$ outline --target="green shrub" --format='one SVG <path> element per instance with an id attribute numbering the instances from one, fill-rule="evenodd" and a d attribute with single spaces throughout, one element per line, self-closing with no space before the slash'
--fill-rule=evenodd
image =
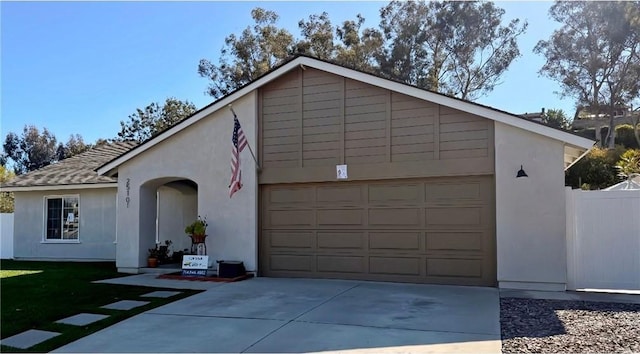
<path id="1" fill-rule="evenodd" d="M 629 124 L 622 124 L 624 125 L 619 125 L 615 128 L 616 134 L 615 142 L 626 147 L 630 149 L 635 149 L 640 148 L 636 140 L 634 135 L 633 126 Z M 640 128 L 637 129 L 640 131 Z"/>
<path id="2" fill-rule="evenodd" d="M 608 149 L 596 147 L 592 149 L 589 153 L 570 168 L 565 175 L 565 185 L 575 188 L 604 189 L 618 182 L 618 170 L 615 166 L 626 149 L 622 146 L 617 145 L 614 149 Z"/>
<path id="3" fill-rule="evenodd" d="M 640 149 L 629 149 L 621 155 L 619 161 L 615 164 L 618 171 L 618 175 L 622 180 L 626 180 L 632 174 L 636 173 L 640 173 Z"/>

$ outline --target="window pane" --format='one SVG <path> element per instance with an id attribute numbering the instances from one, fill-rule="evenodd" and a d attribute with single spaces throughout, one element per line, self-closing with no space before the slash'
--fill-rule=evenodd
<path id="1" fill-rule="evenodd" d="M 78 239 L 79 214 L 78 199 L 77 197 L 64 197 L 64 207 L 62 215 L 64 219 L 63 239 Z"/>
<path id="2" fill-rule="evenodd" d="M 61 230 L 62 200 L 60 197 L 55 199 L 47 199 L 47 205 L 46 212 L 47 210 L 46 221 L 46 239 L 61 239 L 62 237 Z"/>

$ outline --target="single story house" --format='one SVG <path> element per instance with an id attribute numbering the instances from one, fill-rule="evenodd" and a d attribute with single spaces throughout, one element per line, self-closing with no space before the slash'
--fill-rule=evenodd
<path id="1" fill-rule="evenodd" d="M 15 192 L 13 258 L 18 259 L 59 260 L 115 260 L 117 178 L 99 175 L 95 172 L 96 168 L 128 151 L 138 144 L 131 142 L 122 142 L 99 146 L 80 154 L 17 177 L 2 185 L 2 191 Z"/>
<path id="2" fill-rule="evenodd" d="M 209 221 L 207 247 L 212 268 L 217 260 L 242 260 L 249 271 L 272 277 L 308 277 L 490 286 L 546 290 L 566 289 L 566 262 L 564 171 L 592 148 L 594 141 L 549 127 L 509 113 L 404 84 L 306 56 L 297 56 L 230 94 L 218 100 L 150 140 L 106 161 L 96 168 L 96 179 L 108 179 L 109 188 L 44 186 L 16 180 L 8 189 L 16 194 L 16 258 L 114 258 L 121 272 L 138 273 L 146 266 L 147 249 L 169 238 L 179 250 L 190 244 L 183 227 L 200 215 Z M 235 111 L 251 149 L 241 152 L 242 189 L 229 198 L 231 143 L 234 122 L 230 104 Z M 49 215 L 63 209 L 62 216 L 79 209 L 79 225 L 74 236 Z M 62 237 L 50 229 L 50 223 L 60 230 Z M 93 237 L 103 238 L 102 243 L 94 243 Z"/>

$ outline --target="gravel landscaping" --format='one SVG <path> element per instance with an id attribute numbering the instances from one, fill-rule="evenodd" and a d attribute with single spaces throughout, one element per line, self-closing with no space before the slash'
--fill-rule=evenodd
<path id="1" fill-rule="evenodd" d="M 601 302 L 507 298 L 501 298 L 500 303 L 501 312 L 500 316 L 503 353 L 640 353 L 640 304 L 613 303 Z"/>

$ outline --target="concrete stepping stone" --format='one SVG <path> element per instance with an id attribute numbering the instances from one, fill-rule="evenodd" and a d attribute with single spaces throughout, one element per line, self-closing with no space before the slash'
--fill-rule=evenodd
<path id="1" fill-rule="evenodd" d="M 176 291 L 156 291 L 149 293 L 140 296 L 143 297 L 147 297 L 164 298 L 168 298 L 181 293 L 182 292 Z"/>
<path id="2" fill-rule="evenodd" d="M 60 335 L 60 333 L 47 331 L 37 330 L 32 329 L 2 340 L 1 344 L 21 349 L 26 349 L 33 346 L 43 342 L 49 339 Z"/>
<path id="3" fill-rule="evenodd" d="M 66 324 L 78 326 L 83 326 L 103 319 L 109 317 L 108 315 L 96 314 L 84 313 L 76 315 L 63 319 L 56 321 L 56 323 Z"/>
<path id="4" fill-rule="evenodd" d="M 149 303 L 148 301 L 123 300 L 117 302 L 100 307 L 105 309 L 122 310 L 129 310 L 138 307 L 143 306 Z"/>

